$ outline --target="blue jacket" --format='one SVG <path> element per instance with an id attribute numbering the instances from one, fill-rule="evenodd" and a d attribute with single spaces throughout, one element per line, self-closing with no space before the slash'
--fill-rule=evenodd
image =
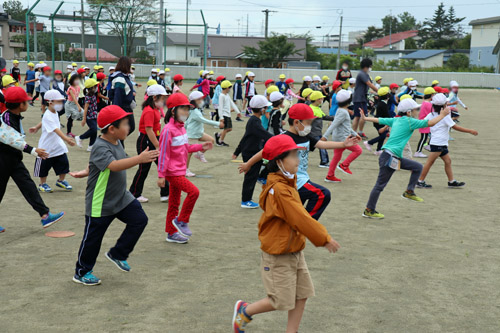
<path id="1" fill-rule="evenodd" d="M 128 75 L 125 75 L 119 71 L 112 74 L 110 78 L 111 82 L 111 88 L 108 92 L 109 98 L 113 105 L 117 105 L 123 108 L 130 108 L 130 104 L 134 101 L 134 94 L 133 84 L 130 79 Z"/>

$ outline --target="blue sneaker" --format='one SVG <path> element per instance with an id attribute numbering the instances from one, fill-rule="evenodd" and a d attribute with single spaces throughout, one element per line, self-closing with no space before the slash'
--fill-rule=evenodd
<path id="1" fill-rule="evenodd" d="M 46 228 L 57 222 L 62 219 L 65 214 L 65 212 L 60 212 L 56 214 L 53 214 L 49 212 L 46 218 L 41 219 L 41 223 L 44 229 L 45 228 Z"/>
<path id="2" fill-rule="evenodd" d="M 265 178 L 258 178 L 257 181 L 258 182 L 263 185 L 265 185 L 267 183 L 267 179 Z"/>
<path id="3" fill-rule="evenodd" d="M 189 227 L 187 223 L 179 221 L 178 222 L 177 216 L 172 222 L 174 226 L 181 235 L 185 237 L 190 237 L 192 236 L 192 232 Z"/>
<path id="4" fill-rule="evenodd" d="M 92 274 L 92 271 L 89 271 L 82 277 L 75 274 L 73 278 L 73 280 L 76 284 L 77 283 L 90 286 L 97 285 L 101 284 L 101 280 Z"/>
<path id="5" fill-rule="evenodd" d="M 188 242 L 189 238 L 185 237 L 178 232 L 177 232 L 173 234 L 169 234 L 166 239 L 167 242 L 175 243 L 184 244 Z"/>
<path id="6" fill-rule="evenodd" d="M 242 208 L 255 209 L 259 207 L 259 204 L 256 203 L 250 200 L 251 201 L 241 202 L 241 206 Z"/>
<path id="7" fill-rule="evenodd" d="M 66 180 L 61 181 L 57 180 L 56 182 L 56 186 L 64 189 L 68 191 L 71 191 L 73 189 L 71 185 L 70 186 Z"/>
<path id="8" fill-rule="evenodd" d="M 232 325 L 232 331 L 235 333 L 244 333 L 246 328 L 246 325 L 252 321 L 252 318 L 246 314 L 245 309 L 247 306 L 249 304 L 241 300 L 240 300 L 236 302 L 234 309 Z"/>
<path id="9" fill-rule="evenodd" d="M 126 260 L 121 260 L 115 259 L 107 252 L 105 253 L 106 258 L 110 260 L 112 262 L 121 270 L 125 272 L 129 272 L 131 268 Z"/>
<path id="10" fill-rule="evenodd" d="M 0 226 L 0 233 L 5 232 L 5 228 L 4 228 Z"/>
<path id="11" fill-rule="evenodd" d="M 38 188 L 39 192 L 52 193 L 53 191 L 53 189 L 46 183 L 42 184 L 39 184 Z"/>

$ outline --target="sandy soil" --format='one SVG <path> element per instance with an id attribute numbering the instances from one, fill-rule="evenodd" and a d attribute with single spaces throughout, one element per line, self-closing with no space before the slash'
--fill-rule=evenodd
<path id="1" fill-rule="evenodd" d="M 408 171 L 397 172 L 380 198 L 378 209 L 387 216 L 383 221 L 364 220 L 361 215 L 378 170 L 376 157 L 366 152 L 352 165 L 353 177 L 341 174 L 342 184 L 326 184 L 332 192 L 332 200 L 321 220 L 343 247 L 335 256 L 308 243 L 305 253 L 318 295 L 308 301 L 300 332 L 500 332 L 500 267 L 498 204 L 500 200 L 500 152 L 497 144 L 499 92 L 491 90 L 462 90 L 461 96 L 471 109 L 463 112 L 461 125 L 479 130 L 480 137 L 454 132 L 450 148 L 456 178 L 468 183 L 464 189 L 448 190 L 442 162 L 437 162 L 427 178 L 433 189 L 416 191 L 426 200 L 421 205 L 400 198 L 409 177 Z M 117 219 L 108 230 L 94 272 L 104 282 L 99 287 L 85 287 L 71 282 L 78 248 L 83 233 L 85 180 L 69 179 L 74 188 L 73 194 L 59 191 L 41 195 L 52 210 L 65 210 L 68 216 L 48 230 L 72 230 L 76 237 L 61 239 L 47 238 L 40 226 L 37 215 L 25 201 L 12 180 L 1 205 L 1 224 L 8 229 L 0 238 L 0 332 L 229 332 L 234 301 L 238 299 L 253 301 L 265 296 L 259 273 L 260 254 L 257 227 L 261 211 L 240 209 L 241 178 L 237 173 L 237 164 L 230 162 L 232 152 L 243 133 L 244 123 L 234 122 L 235 129 L 227 138 L 230 148 L 216 148 L 207 154 L 208 164 L 193 160 L 191 171 L 213 177 L 192 179 L 202 192 L 190 223 L 195 235 L 187 246 L 165 243 L 164 225 L 167 205 L 160 202 L 155 182 L 155 170 L 150 172 L 144 193 L 151 201 L 143 206 L 149 217 L 149 224 L 129 261 L 133 270 L 129 273 L 122 273 L 104 257 L 104 251 L 113 245 L 124 226 Z M 247 332 L 281 332 L 286 324 L 286 313 L 276 312 L 256 316 Z M 89 152 L 75 147 L 70 149 L 69 156 L 72 170 L 79 170 L 87 164 Z M 310 174 L 312 180 L 322 184 L 327 170 L 318 168 L 319 154 L 314 151 L 311 155 Z M 37 124 L 40 118 L 38 107 L 33 107 L 25 115 L 24 128 Z M 134 155 L 136 132 L 126 141 L 128 154 Z M 25 154 L 25 162 L 32 171 L 34 160 Z M 38 135 L 28 135 L 28 142 L 37 145 Z M 373 137 L 376 131 L 369 124 L 365 132 Z M 419 136 L 416 132 L 411 141 L 414 150 Z M 73 132 L 80 135 L 84 130 L 77 124 Z M 57 178 L 51 173 L 48 183 L 53 184 Z M 135 172 L 134 168 L 128 172 L 129 183 Z M 206 125 L 206 132 L 212 135 L 215 130 Z M 138 123 L 140 115 L 138 110 L 135 115 Z M 253 197 L 258 200 L 259 188 Z"/>

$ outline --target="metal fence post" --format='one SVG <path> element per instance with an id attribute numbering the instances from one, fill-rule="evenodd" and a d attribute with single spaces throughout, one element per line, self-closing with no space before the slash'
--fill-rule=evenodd
<path id="1" fill-rule="evenodd" d="M 54 29 L 54 18 L 58 11 L 64 3 L 64 1 L 61 1 L 57 7 L 54 12 L 51 16 L 51 46 L 52 64 L 52 68 L 55 69 L 55 47 L 54 42 L 55 44 Z"/>
<path id="2" fill-rule="evenodd" d="M 30 42 L 29 38 L 30 32 L 29 21 L 29 17 L 32 11 L 37 5 L 40 1 L 41 0 L 37 0 L 28 10 L 25 15 L 26 27 L 26 36 L 27 56 L 27 61 L 30 62 Z M 34 29 L 36 29 L 36 17 L 35 15 L 35 20 Z"/>
<path id="3" fill-rule="evenodd" d="M 99 64 L 99 21 L 103 5 L 102 4 L 99 6 L 99 10 L 96 19 L 96 57 L 96 62 L 98 66 Z"/>
<path id="4" fill-rule="evenodd" d="M 206 69 L 207 55 L 207 38 L 208 26 L 205 20 L 204 15 L 202 10 L 200 10 L 201 15 L 204 23 L 204 56 L 203 67 L 204 71 Z"/>
<path id="5" fill-rule="evenodd" d="M 167 55 L 166 37 L 167 35 L 167 9 L 165 9 L 164 12 L 164 23 L 163 21 L 164 26 L 163 43 L 164 50 L 163 59 L 166 67 Z"/>

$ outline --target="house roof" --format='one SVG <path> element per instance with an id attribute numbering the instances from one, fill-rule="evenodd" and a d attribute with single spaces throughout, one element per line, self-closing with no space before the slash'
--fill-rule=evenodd
<path id="1" fill-rule="evenodd" d="M 99 51 L 99 60 L 102 61 L 116 61 L 120 58 L 117 57 L 105 50 L 100 48 Z M 86 48 L 85 51 L 85 57 L 87 61 L 96 61 L 97 59 L 97 49 L 92 49 Z M 69 51 L 71 54 L 72 50 L 77 50 L 81 51 L 81 48 L 70 48 Z"/>
<path id="2" fill-rule="evenodd" d="M 401 59 L 426 59 L 440 54 L 446 52 L 446 50 L 418 50 L 414 52 L 403 56 L 402 55 Z"/>
<path id="3" fill-rule="evenodd" d="M 382 38 L 368 42 L 363 45 L 364 47 L 377 48 L 382 48 L 391 44 L 393 44 L 399 42 L 408 38 L 411 38 L 417 36 L 418 32 L 417 30 L 408 30 L 410 31 L 406 31 L 397 33 L 390 35 L 385 36 Z"/>
<path id="4" fill-rule="evenodd" d="M 258 41 L 265 41 L 265 38 L 259 37 L 231 37 L 216 35 L 210 35 L 207 37 L 208 47 L 208 52 L 209 58 L 220 58 L 233 59 L 239 56 L 243 53 L 243 46 L 258 47 Z M 288 42 L 295 43 L 295 49 L 299 50 L 298 53 L 285 58 L 285 60 L 301 60 L 305 59 L 306 47 L 306 38 L 288 38 Z M 203 57 L 204 49 L 203 41 L 201 41 L 198 53 L 199 56 Z"/>
<path id="5" fill-rule="evenodd" d="M 337 54 L 338 52 L 338 48 L 334 48 L 318 47 L 317 50 L 319 53 L 326 54 Z M 349 56 L 356 55 L 352 52 L 341 49 L 340 52 L 341 55 L 351 55 Z"/>
<path id="6" fill-rule="evenodd" d="M 500 23 L 500 16 L 494 16 L 496 17 L 491 17 L 479 19 L 473 20 L 469 22 L 469 25 L 475 26 L 476 25 L 480 25 L 492 23 Z"/>
<path id="7" fill-rule="evenodd" d="M 166 38 L 166 45 L 185 45 L 185 38 L 186 34 L 184 33 L 173 33 L 175 32 L 168 33 L 167 31 Z M 200 45 L 200 43 L 202 43 L 204 35 L 202 34 L 188 34 L 188 45 Z"/>

